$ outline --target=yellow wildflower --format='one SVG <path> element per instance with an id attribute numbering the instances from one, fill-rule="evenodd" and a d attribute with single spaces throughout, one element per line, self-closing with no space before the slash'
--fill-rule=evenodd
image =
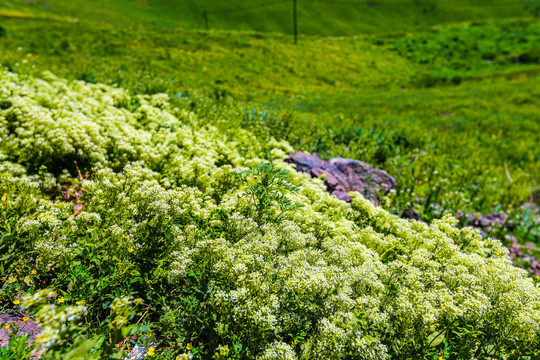
<path id="1" fill-rule="evenodd" d="M 14 299 L 13 304 L 16 305 L 20 304 L 20 300 L 15 300 Z"/>
<path id="2" fill-rule="evenodd" d="M 36 275 L 37 273 L 37 272 L 34 268 L 31 272 L 32 275 Z"/>
<path id="3" fill-rule="evenodd" d="M 1 201 L 2 203 L 6 201 L 6 199 L 7 199 L 5 195 L 1 197 Z"/>
<path id="4" fill-rule="evenodd" d="M 134 249 L 132 248 L 128 248 L 128 252 L 130 252 L 130 253 L 134 251 Z"/>
<path id="5" fill-rule="evenodd" d="M 188 351 L 192 349 L 192 343 L 188 343 L 186 346 L 186 348 Z"/>
<path id="6" fill-rule="evenodd" d="M 28 322 L 30 318 L 28 317 L 23 317 L 23 322 Z"/>
<path id="7" fill-rule="evenodd" d="M 149 349 L 148 347 L 148 351 L 147 355 L 149 356 L 151 356 L 155 355 L 155 351 L 154 347 L 150 347 Z"/>
<path id="8" fill-rule="evenodd" d="M 2 327 L 6 330 L 10 328 L 10 324 L 6 324 Z"/>
<path id="9" fill-rule="evenodd" d="M 66 300 L 65 299 L 64 297 L 60 297 L 58 300 L 58 303 L 62 303 Z"/>

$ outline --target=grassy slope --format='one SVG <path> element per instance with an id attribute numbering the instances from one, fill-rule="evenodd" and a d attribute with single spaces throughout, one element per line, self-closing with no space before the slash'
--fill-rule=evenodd
<path id="1" fill-rule="evenodd" d="M 474 27 L 466 24 L 394 37 L 369 36 L 322 38 L 305 37 L 298 46 L 291 45 L 289 36 L 245 31 L 224 31 L 174 30 L 156 32 L 143 26 L 118 26 L 90 21 L 75 23 L 9 17 L 2 21 L 8 35 L 0 40 L 0 62 L 16 71 L 38 73 L 47 68 L 65 78 L 118 84 L 136 93 L 167 92 L 173 99 L 192 94 L 193 88 L 218 97 L 227 94 L 257 109 L 260 105 L 280 111 L 295 110 L 293 118 L 274 116 L 262 120 L 269 129 L 270 135 L 287 139 L 295 148 L 331 156 L 338 155 L 358 158 L 381 166 L 398 178 L 403 190 L 398 207 L 405 207 L 412 199 L 429 194 L 443 180 L 448 181 L 434 201 L 446 202 L 445 209 L 466 208 L 477 211 L 491 211 L 498 205 L 520 204 L 536 189 L 539 176 L 538 151 L 539 65 L 534 61 L 526 63 L 514 61 L 524 53 L 533 54 L 540 33 L 537 21 L 520 22 L 508 21 Z M 416 162 L 418 169 L 407 164 L 414 148 L 424 151 L 424 160 Z M 12 3 L 12 11 L 24 12 L 37 7 Z M 115 8 L 102 7 L 103 19 L 115 16 Z M 505 163 L 515 181 L 508 184 Z M 448 38 L 460 41 L 447 49 Z M 458 49 L 477 47 L 470 53 L 462 53 Z M 54 1 L 49 12 L 39 9 L 43 16 L 53 13 Z M 445 175 L 433 180 L 432 171 Z M 498 55 L 493 59 L 484 57 L 493 52 Z M 120 8 L 121 1 L 108 4 Z M 430 216 L 428 208 L 419 208 Z"/>
<path id="2" fill-rule="evenodd" d="M 292 10 L 291 1 L 261 1 L 250 3 L 239 0 L 232 0 L 225 3 L 215 0 L 208 1 L 196 0 L 184 1 L 162 0 L 118 0 L 114 1 L 102 0 L 89 1 L 37 0 L 31 2 L 24 0 L 5 0 L 2 7 L 6 9 L 17 9 L 33 14 L 48 15 L 53 14 L 93 21 L 97 23 L 123 25 L 135 23 L 170 27 L 204 28 L 203 12 L 207 11 L 209 27 L 216 29 L 239 30 L 252 30 L 269 32 L 292 33 Z M 375 1 L 357 0 L 349 1 L 341 0 L 335 1 L 321 0 L 308 2 L 300 0 L 298 4 L 298 26 L 301 34 L 326 36 L 413 31 L 434 25 L 456 22 L 529 16 L 531 11 L 523 0 L 492 0 L 488 1 L 452 0 L 385 0 Z"/>

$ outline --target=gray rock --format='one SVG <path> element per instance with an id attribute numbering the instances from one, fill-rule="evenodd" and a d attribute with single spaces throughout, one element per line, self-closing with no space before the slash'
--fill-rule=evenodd
<path id="1" fill-rule="evenodd" d="M 508 215 L 504 213 L 492 213 L 490 214 L 485 214 L 478 216 L 475 225 L 483 228 L 489 231 L 491 231 L 487 229 L 490 229 L 495 226 L 502 225 L 508 220 Z"/>
<path id="2" fill-rule="evenodd" d="M 395 179 L 384 171 L 373 167 L 359 160 L 349 159 L 338 157 L 327 161 L 321 160 L 318 156 L 297 152 L 288 156 L 286 162 L 294 164 L 297 171 L 307 173 L 314 177 L 319 177 L 324 174 L 328 192 L 343 201 L 350 202 L 349 192 L 356 191 L 371 199 L 376 199 L 376 196 L 379 192 L 386 193 L 397 185 Z"/>
<path id="3" fill-rule="evenodd" d="M 411 203 L 408 208 L 402 211 L 401 216 L 402 218 L 409 219 L 413 219 L 419 221 L 420 221 L 420 217 L 419 213 L 415 210 L 413 205 Z"/>
<path id="4" fill-rule="evenodd" d="M 494 228 L 506 226 L 508 219 L 508 215 L 504 213 L 500 213 L 480 214 L 475 215 L 464 211 L 458 210 L 455 216 L 462 221 L 465 226 L 471 226 L 479 229 L 485 232 L 491 232 Z"/>
<path id="5" fill-rule="evenodd" d="M 18 336 L 30 335 L 29 344 L 34 343 L 38 336 L 41 332 L 41 326 L 33 319 L 28 315 L 24 313 L 12 312 L 0 314 L 0 325 L 5 324 L 10 324 L 10 329 L 4 329 L 4 326 L 0 327 L 0 347 L 7 347 L 9 340 L 9 333 L 16 327 L 18 328 L 17 335 Z M 24 317 L 28 317 L 28 321 L 24 321 Z"/>

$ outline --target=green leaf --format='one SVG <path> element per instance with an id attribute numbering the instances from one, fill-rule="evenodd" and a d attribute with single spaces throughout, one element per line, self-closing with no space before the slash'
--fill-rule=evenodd
<path id="1" fill-rule="evenodd" d="M 93 338 L 84 340 L 80 342 L 75 344 L 69 352 L 61 357 L 65 360 L 88 359 L 90 354 L 90 350 L 93 348 L 99 348 L 103 342 L 105 338 L 102 336 L 94 336 Z"/>
<path id="2" fill-rule="evenodd" d="M 366 342 L 367 345 L 370 346 L 376 345 L 379 341 L 379 339 L 375 337 L 368 335 L 364 335 L 364 337 L 363 337 Z"/>
<path id="3" fill-rule="evenodd" d="M 130 273 L 131 276 L 137 277 L 141 275 L 139 271 L 135 270 L 131 270 Z"/>
<path id="4" fill-rule="evenodd" d="M 445 339 L 445 333 L 443 332 L 433 332 L 427 339 L 427 343 L 428 343 L 430 347 L 435 347 L 442 343 Z"/>

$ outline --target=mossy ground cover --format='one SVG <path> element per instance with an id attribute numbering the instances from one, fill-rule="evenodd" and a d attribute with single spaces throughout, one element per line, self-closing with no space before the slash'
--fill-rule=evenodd
<path id="1" fill-rule="evenodd" d="M 521 205 L 537 197 L 539 172 L 539 105 L 538 22 L 532 19 L 456 24 L 411 33 L 327 38 L 303 36 L 296 47 L 287 35 L 247 31 L 185 30 L 155 23 L 111 24 L 73 20 L 73 13 L 10 1 L 3 12 L 0 62 L 3 66 L 1 96 L 2 216 L 2 300 L 9 307 L 24 294 L 50 289 L 24 301 L 25 305 L 55 303 L 55 311 L 39 315 L 48 326 L 41 342 L 51 349 L 50 357 L 86 356 L 92 347 L 94 357 L 121 356 L 116 344 L 135 334 L 130 344 L 157 337 L 152 351 L 165 358 L 366 358 L 533 358 L 538 355 L 538 287 L 525 273 L 511 266 L 501 243 L 455 227 L 449 216 L 459 209 L 480 213 L 504 211 L 510 214 L 512 228 L 494 229 L 492 235 L 502 240 L 508 232 L 525 241 L 539 242 L 536 220 Z M 384 211 L 357 197 L 351 207 L 324 194 L 322 182 L 298 174 L 281 161 L 294 150 L 314 151 L 323 157 L 348 156 L 377 165 L 396 177 L 399 187 L 381 200 Z M 412 205 L 430 226 L 393 217 Z M 65 316 L 81 316 L 83 327 L 74 322 L 62 326 Z M 116 18 L 115 9 L 103 7 L 104 14 Z"/>

